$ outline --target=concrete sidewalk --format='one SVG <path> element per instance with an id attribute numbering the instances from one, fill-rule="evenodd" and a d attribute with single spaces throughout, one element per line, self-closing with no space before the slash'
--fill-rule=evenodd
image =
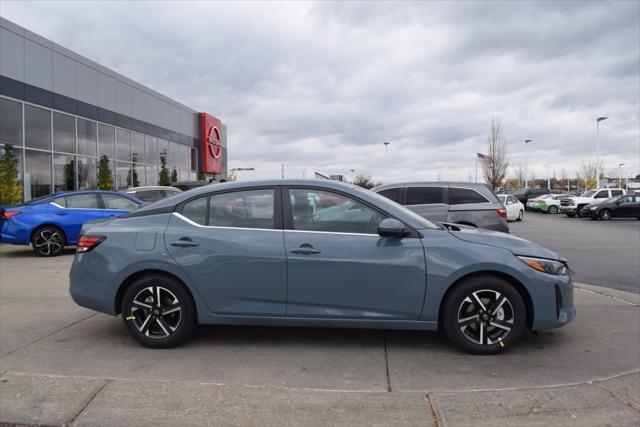
<path id="1" fill-rule="evenodd" d="M 76 306 L 67 294 L 67 273 L 72 256 L 35 260 L 27 250 L 0 248 L 0 424 L 65 425 L 371 425 L 640 425 L 640 297 L 636 294 L 587 285 L 576 285 L 575 300 L 578 312 L 576 320 L 565 328 L 526 334 L 520 343 L 499 356 L 472 356 L 456 351 L 441 334 L 428 332 L 333 329 L 202 326 L 186 345 L 170 350 L 149 350 L 138 345 L 126 334 L 121 319 L 94 313 Z"/>

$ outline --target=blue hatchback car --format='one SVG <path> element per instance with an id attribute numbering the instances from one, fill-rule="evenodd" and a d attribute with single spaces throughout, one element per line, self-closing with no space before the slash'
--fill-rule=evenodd
<path id="1" fill-rule="evenodd" d="M 66 245 L 75 245 L 82 226 L 85 222 L 118 216 L 136 209 L 144 203 L 126 194 L 107 191 L 78 191 L 76 192 L 62 192 L 32 200 L 22 205 L 0 208 L 0 242 L 8 244 L 23 245 L 31 244 L 35 253 L 44 257 L 60 255 Z"/>
<path id="2" fill-rule="evenodd" d="M 247 183 L 228 183 L 198 188 L 157 202 L 117 218 L 84 225 L 70 273 L 70 294 L 79 305 L 113 315 L 121 314 L 131 336 L 148 347 L 167 348 L 183 342 L 198 324 L 273 325 L 435 330 L 441 327 L 455 345 L 471 353 L 488 354 L 500 352 L 517 341 L 527 327 L 535 330 L 559 327 L 568 323 L 575 317 L 572 280 L 565 259 L 534 243 L 503 233 L 455 225 L 432 223 L 400 205 L 373 192 L 339 182 L 311 180 L 276 180 Z M 327 207 L 321 200 L 334 199 L 339 207 Z"/>

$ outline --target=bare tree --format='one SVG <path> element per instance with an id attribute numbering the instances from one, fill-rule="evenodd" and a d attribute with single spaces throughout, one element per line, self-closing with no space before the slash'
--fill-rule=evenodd
<path id="1" fill-rule="evenodd" d="M 587 189 L 593 189 L 597 184 L 597 176 L 598 170 L 600 170 L 602 166 L 598 167 L 598 165 L 595 161 L 591 161 L 587 162 L 583 161 L 580 170 L 580 174 L 584 180 Z"/>
<path id="2" fill-rule="evenodd" d="M 489 158 L 483 163 L 483 171 L 486 182 L 495 189 L 501 186 L 506 174 L 508 167 L 508 163 L 506 159 L 507 147 L 507 141 L 501 127 L 501 123 L 499 119 L 492 118 L 490 129 L 487 138 L 488 150 L 487 154 Z"/>
<path id="3" fill-rule="evenodd" d="M 512 169 L 513 169 L 514 177 L 517 181 L 518 187 L 522 187 L 522 183 L 524 182 L 525 176 L 525 171 L 523 166 L 522 163 L 518 163 L 517 167 L 514 166 Z"/>
<path id="4" fill-rule="evenodd" d="M 370 189 L 378 185 L 381 185 L 381 183 L 375 183 L 370 176 L 359 175 L 354 178 L 353 183 L 353 184 L 361 187 L 366 189 Z"/>

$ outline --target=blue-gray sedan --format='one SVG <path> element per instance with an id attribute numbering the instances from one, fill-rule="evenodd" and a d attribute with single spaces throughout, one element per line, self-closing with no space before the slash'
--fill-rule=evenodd
<path id="1" fill-rule="evenodd" d="M 148 347 L 162 348 L 174 346 L 187 339 L 197 324 L 272 325 L 435 330 L 441 327 L 455 345 L 470 353 L 487 354 L 503 351 L 519 339 L 526 327 L 535 330 L 553 328 L 568 324 L 575 316 L 572 281 L 566 261 L 553 252 L 534 243 L 507 234 L 448 224 L 435 224 L 373 192 L 336 182 L 313 180 L 278 180 L 243 183 L 229 183 L 205 186 L 153 203 L 122 217 L 84 225 L 70 276 L 70 294 L 79 305 L 113 315 L 121 314 L 131 336 Z"/>

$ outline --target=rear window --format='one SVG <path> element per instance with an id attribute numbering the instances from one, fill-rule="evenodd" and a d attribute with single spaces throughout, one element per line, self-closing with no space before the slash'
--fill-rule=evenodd
<path id="1" fill-rule="evenodd" d="M 76 195 L 66 196 L 67 204 L 67 208 L 88 209 L 98 209 L 98 205 L 97 198 L 95 194 L 80 194 Z"/>
<path id="2" fill-rule="evenodd" d="M 51 203 L 54 203 L 62 207 L 67 207 L 66 198 L 64 197 L 61 197 L 51 200 Z"/>
<path id="3" fill-rule="evenodd" d="M 200 197 L 200 198 L 187 202 L 184 206 L 182 210 L 182 215 L 195 222 L 201 225 L 207 225 L 207 217 L 208 197 Z"/>
<path id="4" fill-rule="evenodd" d="M 453 187 L 449 189 L 449 204 L 452 205 L 468 204 L 481 203 L 488 203 L 487 199 L 476 191 L 471 189 L 457 188 Z"/>
<path id="5" fill-rule="evenodd" d="M 444 187 L 408 187 L 407 190 L 406 200 L 405 204 L 408 205 L 432 204 L 439 203 L 443 203 Z"/>
<path id="6" fill-rule="evenodd" d="M 599 192 L 595 195 L 596 200 L 597 199 L 605 199 L 609 198 L 608 192 L 607 190 L 603 190 Z"/>
<path id="7" fill-rule="evenodd" d="M 622 195 L 623 193 L 623 191 L 621 190 L 611 190 L 612 196 Z"/>
<path id="8" fill-rule="evenodd" d="M 154 202 L 165 198 L 165 190 L 143 190 L 135 192 L 135 197 L 142 201 L 147 202 Z"/>
<path id="9" fill-rule="evenodd" d="M 382 190 L 377 193 L 397 203 L 400 203 L 400 200 L 401 188 L 391 188 L 383 190 Z"/>

